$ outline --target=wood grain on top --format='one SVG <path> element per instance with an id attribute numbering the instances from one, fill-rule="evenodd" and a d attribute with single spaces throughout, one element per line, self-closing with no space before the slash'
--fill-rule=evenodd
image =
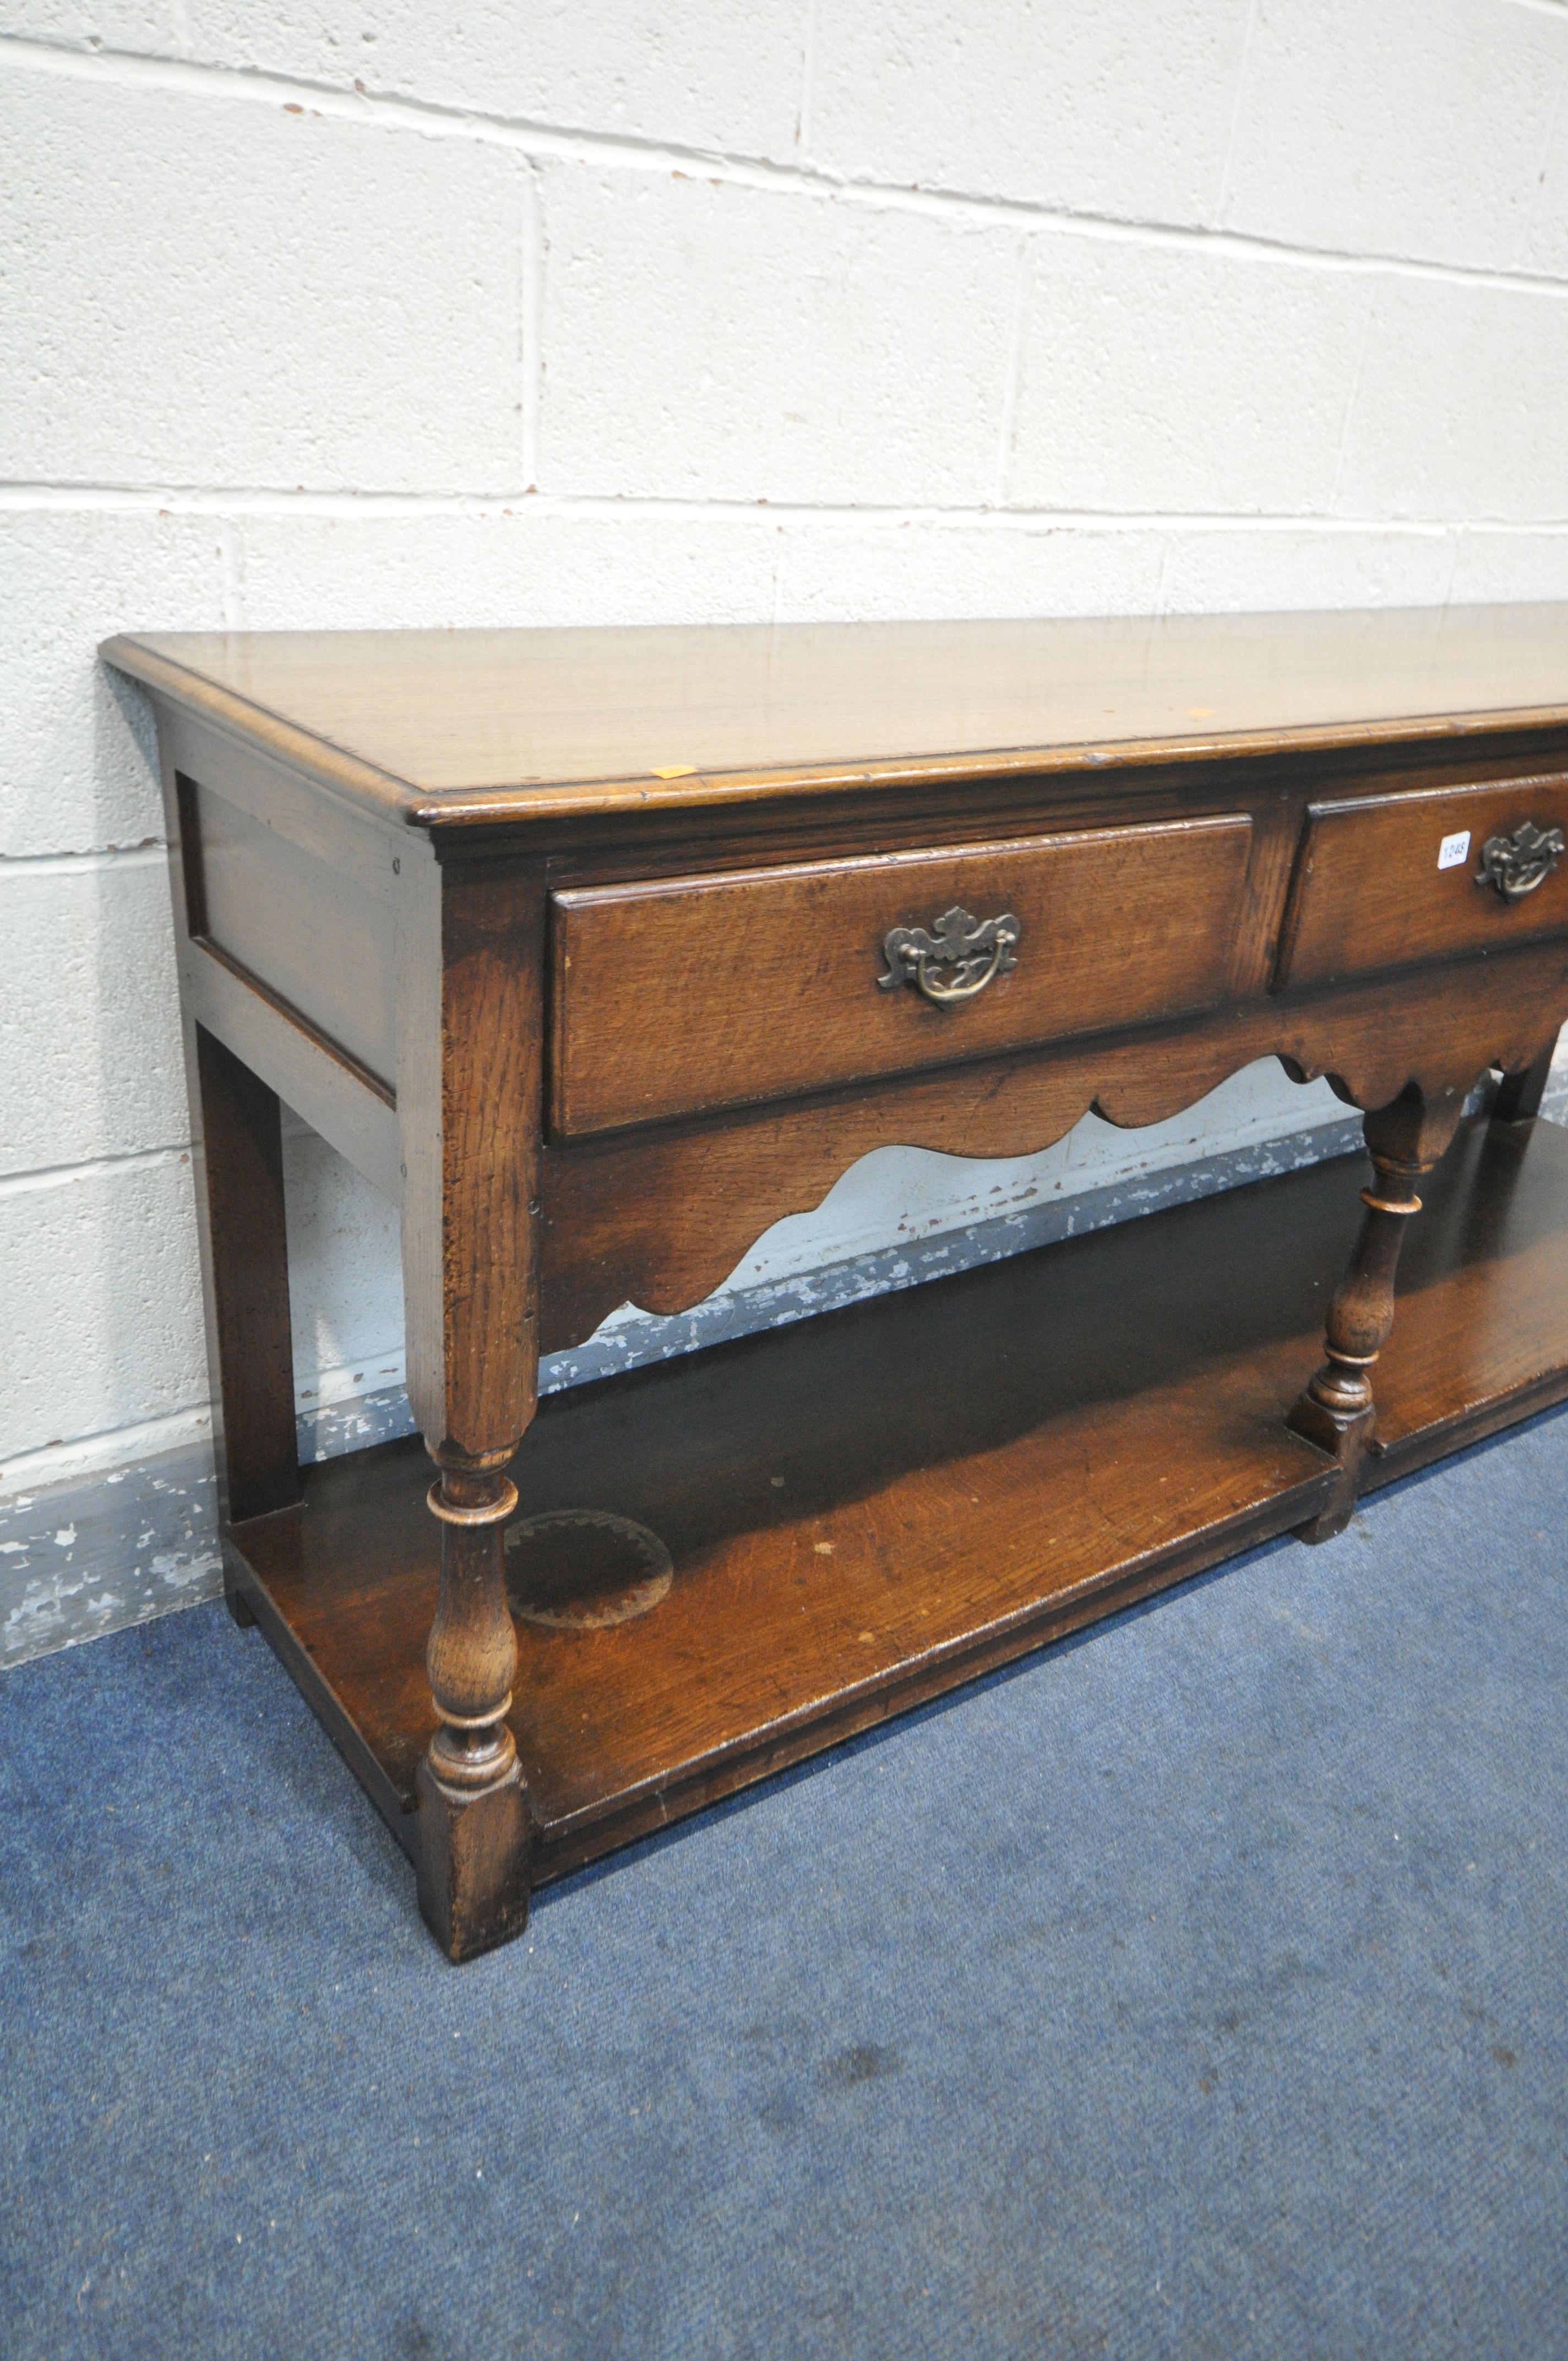
<path id="1" fill-rule="evenodd" d="M 115 637 L 103 651 L 114 664 L 352 796 L 402 817 L 446 822 L 641 805 L 675 806 L 830 785 L 1234 751 L 1391 741 L 1499 722 L 1568 723 L 1568 604 L 1329 613 L 942 623 L 194 634 Z"/>

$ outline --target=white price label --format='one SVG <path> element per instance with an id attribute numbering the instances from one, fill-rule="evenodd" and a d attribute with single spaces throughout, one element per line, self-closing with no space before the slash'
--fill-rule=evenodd
<path id="1" fill-rule="evenodd" d="M 1469 830 L 1447 836 L 1441 840 L 1437 864 L 1440 871 L 1464 863 L 1469 851 L 1471 838 Z"/>

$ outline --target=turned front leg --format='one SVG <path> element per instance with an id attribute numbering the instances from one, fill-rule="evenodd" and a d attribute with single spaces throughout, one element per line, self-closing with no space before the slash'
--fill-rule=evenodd
<path id="1" fill-rule="evenodd" d="M 443 1526 L 441 1588 L 425 1658 L 439 1725 L 431 1741 L 430 1758 L 437 1776 L 463 1790 L 488 1784 L 515 1761 L 515 1746 L 504 1718 L 510 1707 L 517 1656 L 516 1639 L 504 1589 L 504 1524 L 517 1505 L 517 1490 L 502 1471 L 510 1452 L 472 1459 L 448 1457 L 429 1494 L 429 1508 Z"/>
<path id="2" fill-rule="evenodd" d="M 1379 1163 L 1378 1188 L 1362 1191 L 1365 1211 L 1352 1268 L 1332 1299 L 1325 1332 L 1326 1358 L 1288 1416 L 1289 1426 L 1337 1459 L 1340 1478 L 1331 1505 L 1300 1531 L 1302 1537 L 1316 1543 L 1334 1536 L 1349 1522 L 1360 1488 L 1360 1474 L 1376 1416 L 1369 1374 L 1392 1330 L 1395 1309 L 1395 1277 L 1408 1218 L 1421 1209 L 1418 1195 L 1391 1193 L 1403 1175 Z"/>
<path id="3" fill-rule="evenodd" d="M 537 1369 L 543 873 L 503 859 L 436 858 L 412 836 L 400 849 L 399 1118 L 403 1151 L 403 1235 L 411 1400 L 439 1474 L 428 1501 L 441 1532 L 441 1582 L 426 1653 L 434 1728 L 418 1773 L 415 1842 L 421 1908 L 442 1949 L 457 1960 L 514 1937 L 526 1924 L 533 1824 L 509 1718 L 518 1648 L 504 1587 L 504 1527 L 518 1498 L 505 1470 L 534 1413 Z"/>
<path id="4" fill-rule="evenodd" d="M 517 1504 L 517 1490 L 503 1472 L 510 1450 L 473 1455 L 438 1451 L 441 1474 L 430 1490 L 429 1506 L 442 1526 L 442 1581 L 425 1658 L 438 1724 L 419 1773 L 421 1906 L 449 1957 L 461 1960 L 521 1931 L 528 1912 L 529 1812 L 512 1732 L 508 1725 L 517 1659 L 516 1636 L 504 1589 L 504 1526 Z"/>
<path id="5" fill-rule="evenodd" d="M 1299 1531 L 1303 1539 L 1321 1543 L 1343 1531 L 1354 1511 L 1376 1418 L 1371 1372 L 1393 1329 L 1398 1263 L 1409 1219 L 1421 1209 L 1414 1183 L 1432 1168 L 1453 1137 L 1463 1104 L 1463 1093 L 1454 1090 L 1430 1105 L 1411 1096 L 1365 1116 L 1365 1131 L 1375 1170 L 1374 1184 L 1361 1192 L 1365 1213 L 1351 1269 L 1332 1298 L 1325 1331 L 1325 1359 L 1288 1416 L 1290 1428 L 1330 1454 L 1337 1463 L 1336 1483 L 1328 1506 Z"/>

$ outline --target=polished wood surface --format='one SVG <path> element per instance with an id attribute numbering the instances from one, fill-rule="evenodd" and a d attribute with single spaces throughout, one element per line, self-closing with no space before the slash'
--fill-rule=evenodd
<path id="1" fill-rule="evenodd" d="M 948 1062 L 1203 1008 L 1224 996 L 1243 904 L 1252 827 L 1246 814 L 1132 829 L 1067 832 L 1030 840 L 561 893 L 554 897 L 554 1131 L 572 1136 Z M 962 1004 L 936 1005 L 898 976 L 888 989 L 884 938 L 895 928 L 936 928 L 944 911 L 961 904 L 979 920 L 1015 916 L 1021 929 L 1014 967 Z"/>
<path id="2" fill-rule="evenodd" d="M 1368 1482 L 1568 1389 L 1562 1237 L 1540 1212 L 1563 1157 L 1528 1120 L 1568 1000 L 1568 871 L 1509 907 L 1473 875 L 1486 829 L 1554 824 L 1568 763 L 1568 609 L 1402 615 L 660 632 L 317 635 L 110 644 L 156 695 L 195 1126 L 207 1143 L 205 1277 L 212 1345 L 228 1425 L 232 1600 L 259 1621 L 414 1854 L 422 1912 L 450 1958 L 469 1958 L 522 1927 L 532 1881 L 1266 1532 L 1335 1532 Z M 706 1295 L 771 1222 L 816 1204 L 857 1156 L 895 1143 L 994 1159 L 1043 1148 L 1091 1108 L 1126 1126 L 1172 1117 L 1266 1055 L 1363 1110 L 1378 1174 L 1362 1224 L 1344 1172 L 1247 1204 L 1034 1266 L 533 1414 L 539 1351 L 576 1342 L 624 1301 L 674 1312 Z M 280 1097 L 400 1203 L 410 1396 L 426 1446 L 302 1479 L 292 1465 Z M 621 1551 L 579 1631 L 515 1630 L 510 1608 L 565 1537 Z M 1494 1146 L 1465 1148 L 1438 1219 L 1414 1215 L 1415 1184 L 1489 1066 L 1505 1074 Z M 1396 1250 L 1413 1222 L 1403 1267 L 1416 1291 L 1391 1328 Z M 675 1559 L 667 1595 L 624 1571 L 663 1561 Z"/>
<path id="3" fill-rule="evenodd" d="M 323 861 L 299 849 L 277 830 L 225 798 L 186 780 L 181 782 L 181 819 L 192 938 L 307 1023 L 354 1066 L 390 1097 L 396 1065 L 396 990 L 394 938 L 390 911 Z"/>
<path id="4" fill-rule="evenodd" d="M 214 1365 L 223 1375 L 214 1435 L 221 1517 L 240 1520 L 279 1509 L 299 1498 L 280 1113 L 277 1095 L 204 1027 L 193 1025 L 188 1047 L 199 1120 L 196 1150 L 198 1208 Z"/>
<path id="5" fill-rule="evenodd" d="M 1377 1409 L 1372 1374 L 1394 1326 L 1396 1276 L 1409 1222 L 1423 1209 L 1417 1189 L 1449 1147 L 1463 1112 L 1458 1093 L 1434 1102 L 1409 1089 L 1389 1105 L 1367 1114 L 1363 1129 L 1375 1170 L 1371 1186 L 1361 1192 L 1365 1213 L 1351 1268 L 1331 1300 L 1325 1328 L 1325 1360 L 1290 1411 L 1288 1424 L 1334 1458 L 1338 1474 L 1332 1497 L 1301 1530 L 1305 1538 L 1320 1543 L 1333 1537 L 1348 1524 L 1362 1486 L 1362 1466 L 1375 1439 Z"/>
<path id="6" fill-rule="evenodd" d="M 524 1513 L 594 1501 L 647 1523 L 671 1548 L 675 1580 L 652 1611 L 610 1628 L 573 1631 L 520 1623 L 515 1735 L 539 1824 L 535 1877 L 543 1879 L 1287 1526 L 1303 1522 L 1332 1495 L 1332 1466 L 1284 1422 L 1317 1357 L 1327 1282 L 1354 1241 L 1363 1159 L 1353 1157 L 546 1401 L 513 1467 Z M 1439 1169 L 1411 1234 L 1399 1318 L 1378 1370 L 1381 1436 L 1362 1479 L 1372 1486 L 1568 1391 L 1568 1134 L 1478 1121 Z M 234 1539 L 257 1609 L 309 1650 L 306 1691 L 347 1752 L 369 1748 L 377 1798 L 406 1842 L 416 1768 L 431 1728 L 420 1653 L 436 1591 L 436 1545 L 422 1504 L 428 1465 L 412 1444 L 307 1469 L 305 1509 L 244 1527 Z"/>
<path id="7" fill-rule="evenodd" d="M 1391 743 L 1506 716 L 1534 727 L 1568 727 L 1568 605 L 1327 614 L 728 628 L 121 635 L 104 645 L 110 662 L 373 810 L 451 825 L 583 811 L 685 808 L 800 788 L 833 791 L 936 771 L 952 779 L 1105 756 L 1144 762 L 1176 753 Z"/>
<path id="8" fill-rule="evenodd" d="M 1426 1099 L 1456 1102 L 1489 1065 L 1522 1073 L 1568 1018 L 1568 942 L 1547 942 L 1426 972 L 1417 992 L 1394 992 L 1381 980 L 1294 1002 L 1261 999 L 1173 1026 L 1060 1044 L 1047 1056 L 1025 1053 L 691 1124 L 546 1146 L 541 1165 L 545 1216 L 542 1289 L 543 1349 L 554 1352 L 580 1342 L 624 1301 L 663 1313 L 689 1308 L 717 1287 L 771 1222 L 817 1205 L 850 1163 L 888 1141 L 987 1159 L 1028 1155 L 1067 1134 L 1091 1109 L 1129 1130 L 1166 1121 L 1194 1104 L 1242 1067 L 1275 1053 L 1298 1080 L 1327 1076 L 1348 1105 L 1385 1106 L 1413 1082 Z"/>
<path id="9" fill-rule="evenodd" d="M 427 1499 L 441 1532 L 441 1582 L 425 1652 L 425 1673 L 438 1720 L 420 1770 L 419 1890 L 424 1916 L 448 1956 L 457 1960 L 521 1932 L 527 1920 L 531 1819 L 508 1715 L 517 1654 L 505 1594 L 502 1525 L 516 1498 L 505 1469 L 534 1412 L 537 1380 L 538 1159 L 542 1129 L 543 891 L 537 873 L 513 861 L 439 869 L 428 847 L 414 845 L 398 873 L 399 1100 L 403 1148 L 402 1234 L 409 1398 L 439 1475 Z"/>
<path id="10" fill-rule="evenodd" d="M 1284 932 L 1278 981 L 1299 987 L 1475 950 L 1490 952 L 1534 937 L 1568 931 L 1568 860 L 1520 901 L 1509 903 L 1477 874 L 1485 842 L 1526 822 L 1544 829 L 1568 828 L 1568 772 L 1496 784 L 1339 801 L 1311 808 Z"/>

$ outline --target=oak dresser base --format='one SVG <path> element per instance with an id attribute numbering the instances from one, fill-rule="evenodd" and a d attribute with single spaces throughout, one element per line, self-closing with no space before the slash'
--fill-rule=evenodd
<path id="1" fill-rule="evenodd" d="M 264 1628 L 414 1859 L 422 1914 L 448 1958 L 468 1959 L 521 1931 L 532 1885 L 1273 1533 L 1329 1541 L 1369 1487 L 1568 1392 L 1568 1145 L 1533 1122 L 1550 1050 L 1568 1019 L 1568 604 L 1384 612 L 890 624 L 119 635 L 104 655 L 153 695 L 163 786 L 231 1607 Z M 995 1161 L 1038 1155 L 1093 1113 L 1127 1131 L 1174 1120 L 1265 1057 L 1361 1110 L 1372 1173 L 1324 1168 L 537 1405 L 537 1369 L 628 1303 L 672 1315 L 703 1301 L 775 1222 L 817 1208 L 860 1158 L 890 1147 Z M 299 1468 L 281 1123 L 289 1107 L 400 1210 L 408 1398 L 422 1443 Z M 1455 1133 L 1479 1076 L 1504 1076 L 1493 1122 Z"/>

